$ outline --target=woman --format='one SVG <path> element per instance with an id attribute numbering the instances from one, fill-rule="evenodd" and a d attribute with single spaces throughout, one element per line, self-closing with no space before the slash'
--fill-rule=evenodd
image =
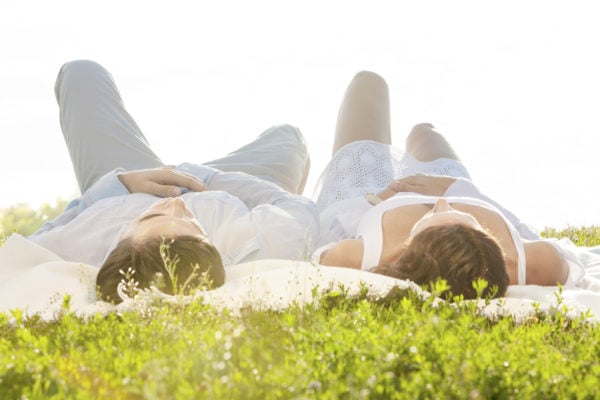
<path id="1" fill-rule="evenodd" d="M 446 278 L 453 294 L 461 294 L 468 298 L 477 297 L 472 282 L 480 277 L 489 282 L 483 295 L 502 296 L 508 284 L 532 284 L 543 285 L 570 284 L 581 278 L 583 270 L 574 257 L 551 241 L 543 240 L 511 213 L 480 192 L 471 182 L 469 173 L 445 138 L 437 132 L 431 124 L 417 124 L 406 139 L 406 153 L 391 146 L 388 87 L 383 78 L 371 72 L 358 72 L 348 87 L 339 110 L 332 159 L 321 176 L 315 195 L 321 214 L 321 246 L 313 255 L 313 261 L 326 265 L 359 268 L 429 285 L 438 278 Z"/>

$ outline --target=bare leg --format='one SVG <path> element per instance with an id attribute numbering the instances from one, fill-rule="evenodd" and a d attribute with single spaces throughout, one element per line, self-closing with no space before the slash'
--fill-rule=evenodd
<path id="1" fill-rule="evenodd" d="M 406 140 L 406 144 L 405 148 L 407 152 L 418 160 L 424 162 L 432 161 L 439 158 L 447 158 L 460 160 L 458 156 L 449 143 L 441 134 L 437 132 L 432 124 L 426 123 L 422 123 L 414 126 L 411 131 Z"/>
<path id="2" fill-rule="evenodd" d="M 389 93 L 387 84 L 381 76 L 369 71 L 362 71 L 357 73 L 347 88 L 339 110 L 332 154 L 348 143 L 359 140 L 372 140 L 391 145 Z"/>

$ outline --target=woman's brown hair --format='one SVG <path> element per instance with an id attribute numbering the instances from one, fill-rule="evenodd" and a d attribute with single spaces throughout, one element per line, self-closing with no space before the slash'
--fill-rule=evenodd
<path id="1" fill-rule="evenodd" d="M 505 294 L 509 282 L 505 262 L 502 251 L 496 239 L 485 232 L 458 224 L 429 227 L 415 236 L 407 245 L 398 261 L 392 265 L 381 265 L 374 267 L 369 271 L 397 278 L 410 280 L 420 285 L 428 285 L 442 278 L 446 280 L 450 288 L 451 293 L 447 291 L 441 295 L 450 300 L 453 295 L 463 295 L 465 299 L 473 299 L 478 296 L 472 282 L 480 278 L 488 282 L 487 288 L 481 293 L 482 297 L 499 297 Z"/>
<path id="2" fill-rule="evenodd" d="M 105 261 L 99 271 L 96 280 L 100 299 L 119 304 L 122 300 L 118 293 L 118 285 L 126 279 L 126 274 L 131 275 L 131 279 L 137 283 L 139 289 L 143 289 L 157 283 L 157 277 L 161 274 L 164 279 L 164 284 L 157 288 L 168 294 L 174 294 L 174 289 L 186 293 L 204 283 L 208 283 L 212 288 L 221 286 L 225 279 L 225 272 L 220 255 L 212 243 L 193 236 L 183 236 L 169 239 L 155 238 L 143 241 L 136 241 L 130 238 L 121 240 Z M 176 263 L 172 277 L 165 265 L 168 261 Z M 165 260 L 165 250 L 167 253 L 169 260 Z M 172 283 L 171 279 L 175 279 L 175 286 Z"/>

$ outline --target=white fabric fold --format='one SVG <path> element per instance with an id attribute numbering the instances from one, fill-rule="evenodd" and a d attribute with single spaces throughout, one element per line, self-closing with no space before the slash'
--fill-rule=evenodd
<path id="1" fill-rule="evenodd" d="M 392 287 L 410 288 L 426 295 L 413 283 L 363 271 L 344 268 L 315 265 L 305 261 L 269 259 L 233 265 L 227 268 L 227 281 L 221 288 L 201 293 L 207 303 L 235 311 L 243 308 L 266 309 L 282 309 L 293 304 L 307 304 L 324 291 L 344 289 L 351 296 L 366 288 L 370 296 L 379 297 L 386 295 Z M 70 310 L 78 315 L 87 316 L 100 312 L 134 310 L 140 307 L 144 295 L 116 306 L 95 299 L 95 279 L 97 267 L 63 260 L 20 235 L 14 234 L 0 248 L 0 312 L 8 312 L 19 307 L 27 315 L 38 314 L 46 320 L 54 319 L 60 314 L 64 296 L 69 295 Z M 600 322 L 600 247 L 588 248 L 579 248 L 573 245 L 574 254 L 586 268 L 586 274 L 577 287 L 564 288 L 529 285 L 518 285 L 510 286 L 504 298 L 494 300 L 487 305 L 481 302 L 482 313 L 492 319 L 511 314 L 518 322 L 534 315 L 536 311 L 549 312 L 557 308 L 567 307 L 569 315 L 574 316 L 589 310 L 592 314 L 591 321 Z M 169 300 L 170 296 L 158 294 Z"/>

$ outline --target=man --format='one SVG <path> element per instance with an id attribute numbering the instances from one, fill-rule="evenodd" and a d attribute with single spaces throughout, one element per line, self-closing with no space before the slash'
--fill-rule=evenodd
<path id="1" fill-rule="evenodd" d="M 55 87 L 62 129 L 82 195 L 68 205 L 64 213 L 32 235 L 30 239 L 54 252 L 66 260 L 102 265 L 97 280 L 102 298 L 115 302 L 120 302 L 119 287 L 128 276 L 145 288 L 154 282 L 158 273 L 170 281 L 161 289 L 170 294 L 196 286 L 207 276 L 215 287 L 224 282 L 224 267 L 241 262 L 267 258 L 303 259 L 310 255 L 312 244 L 318 241 L 318 212 L 313 202 L 301 196 L 310 166 L 306 145 L 298 129 L 284 124 L 270 128 L 249 144 L 223 158 L 200 165 L 185 163 L 178 166 L 165 166 L 148 144 L 140 129 L 126 110 L 112 76 L 98 63 L 83 60 L 66 63 L 61 69 Z"/>

